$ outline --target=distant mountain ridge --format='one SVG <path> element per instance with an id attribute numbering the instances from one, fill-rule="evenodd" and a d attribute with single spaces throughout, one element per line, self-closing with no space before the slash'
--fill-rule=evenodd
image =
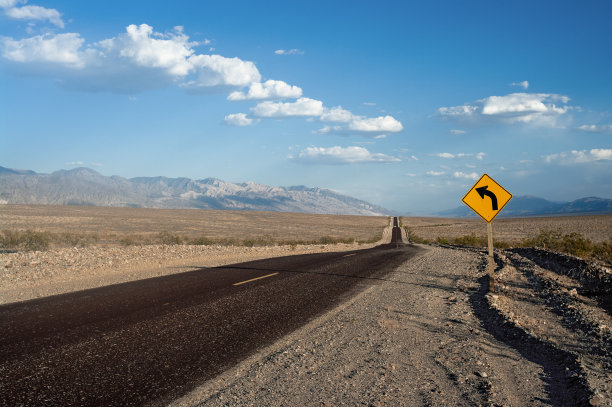
<path id="1" fill-rule="evenodd" d="M 499 214 L 499 217 L 547 216 L 557 215 L 586 214 L 612 214 L 612 199 L 608 199 L 596 197 L 588 197 L 579 199 L 569 202 L 555 202 L 532 196 L 518 196 L 511 199 Z M 464 205 L 453 209 L 435 213 L 437 216 L 446 217 L 473 217 L 478 216 L 468 207 Z"/>
<path id="2" fill-rule="evenodd" d="M 22 204 L 77 205 L 161 208 L 183 208 L 250 210 L 336 214 L 366 215 L 371 216 L 391 214 L 389 210 L 366 202 L 325 189 L 301 186 L 285 187 L 272 187 L 249 182 L 236 184 L 213 178 L 194 180 L 188 178 L 140 177 L 128 179 L 118 176 L 105 176 L 92 169 L 83 167 L 70 170 L 59 170 L 47 175 L 25 170 L 18 170 L 0 167 L 0 203 Z"/>

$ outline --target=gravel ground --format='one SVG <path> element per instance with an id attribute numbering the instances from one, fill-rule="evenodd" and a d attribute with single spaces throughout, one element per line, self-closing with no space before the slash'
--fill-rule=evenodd
<path id="1" fill-rule="evenodd" d="M 478 277 L 483 275 L 481 254 L 430 246 L 421 256 L 403 265 L 382 282 L 372 282 L 370 287 L 349 302 L 316 320 L 180 399 L 172 406 L 227 406 L 260 405 L 276 406 L 297 405 L 438 406 L 506 405 L 510 406 L 547 405 L 548 396 L 544 369 L 538 364 L 523 357 L 519 351 L 497 339 L 488 332 L 474 312 L 471 296 L 479 290 Z"/>

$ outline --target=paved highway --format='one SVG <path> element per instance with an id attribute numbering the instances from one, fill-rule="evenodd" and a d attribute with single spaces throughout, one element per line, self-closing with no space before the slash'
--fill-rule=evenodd
<path id="1" fill-rule="evenodd" d="M 402 243 L 400 229 L 395 222 L 392 243 L 365 250 L 284 257 L 200 270 L 0 306 L 0 406 L 88 405 L 95 406 L 161 405 L 178 397 L 230 367 L 262 347 L 270 344 L 367 286 L 376 283 L 397 266 L 411 258 L 419 249 Z"/>

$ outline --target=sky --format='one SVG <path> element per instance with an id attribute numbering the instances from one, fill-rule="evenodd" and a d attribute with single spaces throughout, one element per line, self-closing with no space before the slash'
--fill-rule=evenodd
<path id="1" fill-rule="evenodd" d="M 404 214 L 424 215 L 462 205 L 461 198 L 484 172 L 515 196 L 530 195 L 556 201 L 569 201 L 588 196 L 612 198 L 612 7 L 611 1 L 264 1 L 134 1 L 0 0 L 0 166 L 46 173 L 85 166 L 106 175 L 187 177 L 194 179 L 213 177 L 232 182 L 253 182 L 274 186 L 302 185 L 331 189 Z"/>

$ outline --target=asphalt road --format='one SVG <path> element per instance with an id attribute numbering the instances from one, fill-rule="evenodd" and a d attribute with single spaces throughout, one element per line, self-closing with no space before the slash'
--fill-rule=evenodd
<path id="1" fill-rule="evenodd" d="M 401 230 L 396 226 L 393 232 L 393 243 L 359 251 L 292 256 L 251 262 L 215 268 L 204 268 L 194 271 L 0 306 L 0 406 L 61 406 L 80 405 L 97 406 L 162 405 L 183 395 L 251 354 L 297 328 L 364 288 L 381 280 L 397 266 L 411 258 L 420 249 L 401 243 Z"/>

